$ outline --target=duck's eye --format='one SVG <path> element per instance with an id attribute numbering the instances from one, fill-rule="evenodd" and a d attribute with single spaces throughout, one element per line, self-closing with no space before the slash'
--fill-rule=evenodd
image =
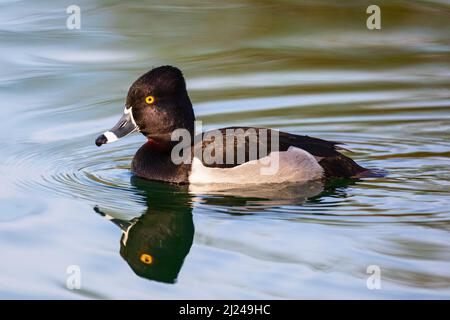
<path id="1" fill-rule="evenodd" d="M 153 261 L 153 257 L 151 255 L 147 254 L 142 254 L 140 257 L 141 262 L 145 263 L 146 264 L 151 264 Z"/>
<path id="2" fill-rule="evenodd" d="M 147 96 L 145 100 L 147 104 L 153 104 L 155 102 L 155 98 L 152 96 Z"/>

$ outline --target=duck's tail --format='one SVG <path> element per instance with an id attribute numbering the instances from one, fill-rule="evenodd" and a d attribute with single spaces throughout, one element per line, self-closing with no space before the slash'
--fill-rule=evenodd
<path id="1" fill-rule="evenodd" d="M 375 177 L 379 177 L 387 175 L 385 172 L 381 172 L 381 170 L 377 170 L 365 168 L 356 163 L 355 161 L 348 157 L 340 153 L 338 153 L 331 157 L 326 157 L 320 160 L 319 163 L 323 168 L 325 173 L 325 177 L 330 178 L 332 177 L 337 178 L 352 178 Z"/>

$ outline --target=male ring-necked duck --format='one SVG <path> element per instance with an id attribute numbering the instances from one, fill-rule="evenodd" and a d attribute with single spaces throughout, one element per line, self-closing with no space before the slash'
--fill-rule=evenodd
<path id="1" fill-rule="evenodd" d="M 113 128 L 98 137 L 95 142 L 97 146 L 115 141 L 133 132 L 138 131 L 145 135 L 148 141 L 137 151 L 132 162 L 131 169 L 134 174 L 147 179 L 175 183 L 222 183 L 233 184 L 298 182 L 319 179 L 323 177 L 336 177 L 353 178 L 366 175 L 371 171 L 360 166 L 351 159 L 341 153 L 337 142 L 261 128 L 235 127 L 223 128 L 215 131 L 223 134 L 223 140 L 215 138 L 206 139 L 208 132 L 199 135 L 205 139 L 192 139 L 189 160 L 181 163 L 174 161 L 172 153 L 178 142 L 171 139 L 173 131 L 183 129 L 194 138 L 194 124 L 195 118 L 192 104 L 188 95 L 184 78 L 180 70 L 171 66 L 161 66 L 146 73 L 134 82 L 128 92 L 123 116 Z M 212 150 L 212 155 L 218 152 L 225 159 L 232 161 L 206 161 L 202 156 L 198 157 L 194 150 L 208 151 Z M 259 144 L 272 152 L 251 152 L 249 132 L 250 130 Z M 262 174 L 261 167 L 263 162 L 258 160 L 263 160 L 270 164 L 277 160 L 277 170 L 269 174 Z M 232 148 L 228 148 L 230 142 L 225 139 L 231 128 L 234 135 L 231 141 Z M 236 159 L 241 151 L 245 154 L 245 158 Z M 233 153 L 231 157 L 227 159 L 227 153 Z M 277 149 L 270 148 L 276 143 Z M 275 139 L 273 133 L 277 134 Z"/>

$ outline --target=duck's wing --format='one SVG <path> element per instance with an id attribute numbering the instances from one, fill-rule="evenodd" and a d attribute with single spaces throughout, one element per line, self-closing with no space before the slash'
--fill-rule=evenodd
<path id="1" fill-rule="evenodd" d="M 326 177 L 355 177 L 368 170 L 359 165 L 351 159 L 340 153 L 339 142 L 333 141 L 329 141 L 304 135 L 298 135 L 262 128 L 238 127 L 229 127 L 206 132 L 197 137 L 193 151 L 202 152 L 201 160 L 204 166 L 219 168 L 232 168 L 249 161 L 259 159 L 267 155 L 272 150 L 276 150 L 276 141 L 272 139 L 272 134 L 278 134 L 278 151 L 282 152 L 286 151 L 291 147 L 296 147 L 304 150 L 313 155 L 324 170 Z M 227 163 L 227 143 L 231 142 L 232 146 L 234 161 Z M 222 161 L 214 161 L 208 160 L 204 155 L 209 154 L 216 159 L 222 159 Z M 238 159 L 238 154 L 245 155 L 245 159 Z M 257 141 L 256 145 L 257 151 L 251 150 L 251 146 L 255 147 L 255 140 Z M 221 151 L 221 156 L 216 157 L 215 151 Z M 222 140 L 217 140 L 216 137 L 222 137 Z"/>

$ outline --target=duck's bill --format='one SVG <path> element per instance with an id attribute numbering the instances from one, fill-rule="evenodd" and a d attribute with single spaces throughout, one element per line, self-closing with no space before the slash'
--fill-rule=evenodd
<path id="1" fill-rule="evenodd" d="M 98 146 L 116 141 L 121 138 L 131 133 L 139 130 L 139 129 L 135 122 L 133 117 L 131 108 L 125 108 L 124 113 L 115 126 L 110 130 L 105 132 L 101 135 L 95 140 L 95 144 Z"/>

